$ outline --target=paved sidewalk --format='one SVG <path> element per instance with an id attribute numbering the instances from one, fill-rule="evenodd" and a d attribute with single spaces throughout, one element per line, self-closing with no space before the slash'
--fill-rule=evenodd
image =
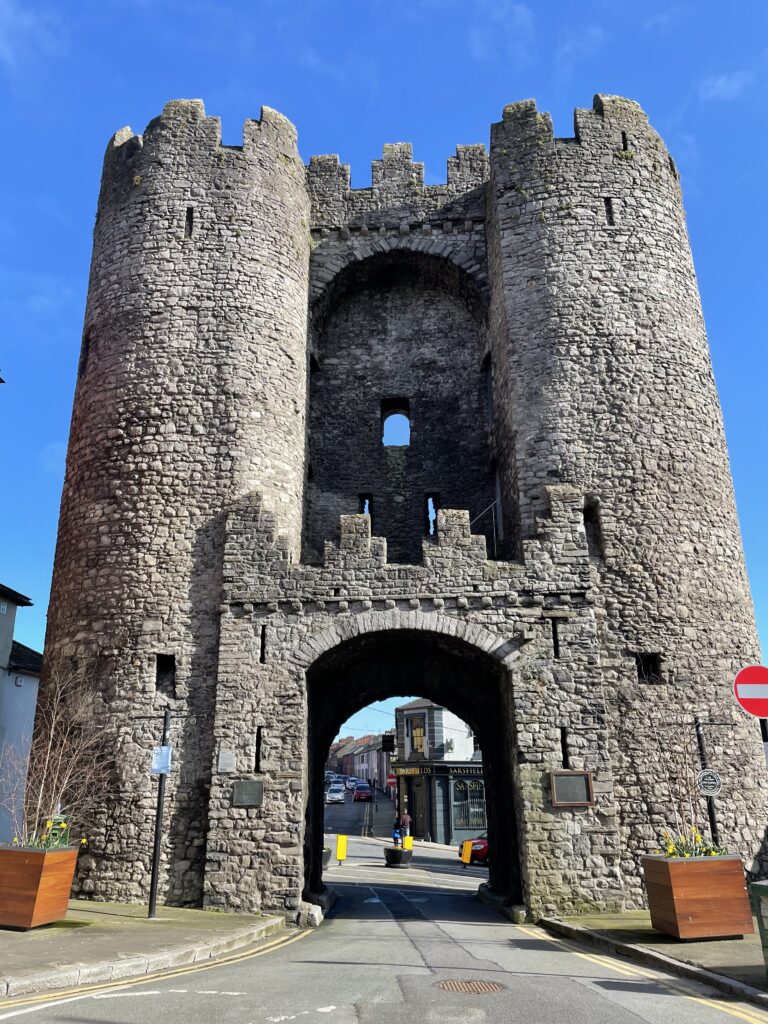
<path id="1" fill-rule="evenodd" d="M 756 920 L 754 934 L 728 940 L 698 940 L 680 941 L 652 929 L 648 911 L 632 911 L 619 914 L 603 914 L 568 917 L 560 919 L 545 919 L 539 923 L 549 931 L 580 942 L 588 942 L 662 969 L 700 980 L 763 1006 L 768 1007 L 768 980 Z"/>
<path id="2" fill-rule="evenodd" d="M 108 982 L 120 978 L 151 973 L 209 958 L 257 942 L 285 927 L 284 918 L 220 913 L 202 910 L 161 907 L 155 920 L 147 921 L 147 906 L 71 901 L 66 920 L 27 931 L 0 930 L 0 996 L 11 997 L 80 985 Z"/>

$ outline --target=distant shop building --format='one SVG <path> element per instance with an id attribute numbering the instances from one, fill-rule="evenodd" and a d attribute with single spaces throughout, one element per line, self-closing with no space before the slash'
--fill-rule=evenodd
<path id="1" fill-rule="evenodd" d="M 414 836 L 445 844 L 453 844 L 485 832 L 487 825 L 482 756 L 470 727 L 447 709 L 428 700 L 417 699 L 395 709 L 398 759 L 393 761 L 391 767 L 398 780 L 398 796 L 400 811 L 407 809 L 412 818 Z"/>

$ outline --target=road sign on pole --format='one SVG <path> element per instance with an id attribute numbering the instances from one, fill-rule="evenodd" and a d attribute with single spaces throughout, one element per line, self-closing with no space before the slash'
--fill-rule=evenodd
<path id="1" fill-rule="evenodd" d="M 759 718 L 768 718 L 768 667 L 762 666 L 750 666 L 741 670 L 737 675 L 734 681 L 734 695 L 740 706 L 749 714 Z"/>
<path id="2" fill-rule="evenodd" d="M 151 774 L 159 774 L 153 850 L 151 871 L 148 918 L 152 919 L 156 917 L 156 908 L 160 858 L 162 846 L 163 812 L 166 776 L 170 772 L 171 756 L 171 748 L 169 744 L 171 716 L 170 711 L 167 707 L 164 712 L 163 727 L 161 746 L 153 749 Z"/>
<path id="3" fill-rule="evenodd" d="M 386 784 L 390 787 L 394 787 L 397 783 L 397 776 L 393 774 L 389 774 L 386 779 Z"/>

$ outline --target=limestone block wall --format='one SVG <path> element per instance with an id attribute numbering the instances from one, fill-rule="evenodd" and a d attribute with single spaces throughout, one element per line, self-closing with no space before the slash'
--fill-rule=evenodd
<path id="1" fill-rule="evenodd" d="M 84 335 L 70 437 L 46 648 L 91 660 L 115 738 L 116 780 L 80 884 L 104 898 L 140 898 L 147 893 L 154 791 L 148 772 L 148 747 L 158 742 L 164 705 L 173 709 L 177 768 L 171 777 L 169 838 L 163 891 L 175 902 L 196 904 L 201 901 L 217 655 L 223 514 L 228 503 L 258 484 L 275 516 L 286 552 L 298 554 L 303 486 L 306 385 L 305 349 L 309 235 L 304 169 L 297 152 L 295 128 L 280 115 L 265 108 L 260 121 L 246 122 L 242 147 L 222 147 L 218 119 L 207 117 L 199 100 L 169 103 L 141 137 L 121 130 L 107 148 L 96 227 Z"/>

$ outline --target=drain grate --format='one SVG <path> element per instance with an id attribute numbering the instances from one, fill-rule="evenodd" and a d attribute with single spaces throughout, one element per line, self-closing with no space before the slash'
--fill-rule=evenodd
<path id="1" fill-rule="evenodd" d="M 462 980 L 452 979 L 437 983 L 436 987 L 446 991 L 465 994 L 484 994 L 497 993 L 504 990 L 504 986 L 498 983 L 494 982 L 478 980 Z"/>

